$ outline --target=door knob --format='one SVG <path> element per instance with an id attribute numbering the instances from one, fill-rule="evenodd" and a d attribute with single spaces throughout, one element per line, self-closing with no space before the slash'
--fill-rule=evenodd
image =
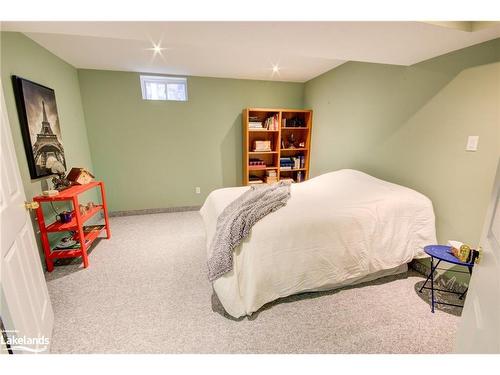
<path id="1" fill-rule="evenodd" d="M 25 202 L 25 208 L 28 210 L 34 210 L 38 208 L 40 207 L 38 206 L 40 206 L 38 202 L 32 201 L 34 202 Z"/>

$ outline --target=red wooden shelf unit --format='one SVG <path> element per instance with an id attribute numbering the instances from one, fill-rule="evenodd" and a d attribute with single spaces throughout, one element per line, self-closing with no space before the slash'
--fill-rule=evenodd
<path id="1" fill-rule="evenodd" d="M 52 272 L 54 268 L 54 259 L 61 258 L 82 257 L 85 269 L 89 265 L 87 251 L 103 229 L 106 233 L 108 240 L 111 236 L 104 186 L 103 182 L 96 181 L 83 185 L 76 185 L 61 191 L 57 196 L 37 196 L 32 199 L 40 204 L 36 211 L 37 219 L 40 230 L 41 240 L 44 251 L 48 271 Z M 70 222 L 64 223 L 56 221 L 46 226 L 42 207 L 42 203 L 56 202 L 54 201 L 71 201 L 73 206 L 73 216 Z M 72 231 L 76 233 L 74 239 L 80 244 L 79 248 L 70 250 L 64 249 L 59 250 L 51 249 L 48 237 L 48 232 L 63 232 L 66 231 Z M 78 195 L 84 192 L 96 187 L 100 188 L 102 204 L 95 206 L 82 216 L 80 213 Z M 83 224 L 92 217 L 102 211 L 103 213 L 105 225 L 93 230 L 86 230 Z"/>

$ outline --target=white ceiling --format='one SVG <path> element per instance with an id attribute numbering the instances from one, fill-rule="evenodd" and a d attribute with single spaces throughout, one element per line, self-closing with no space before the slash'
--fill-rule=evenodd
<path id="1" fill-rule="evenodd" d="M 22 32 L 42 46 L 77 68 L 131 71 L 170 74 L 305 82 L 347 61 L 359 61 L 403 65 L 409 65 L 462 48 L 500 37 L 500 23 L 494 22 L 474 26 L 473 22 L 294 22 L 2 22 L 2 30 Z M 160 42 L 165 51 L 155 55 L 149 48 Z M 279 74 L 272 74 L 272 64 L 278 64 L 280 68 Z"/>

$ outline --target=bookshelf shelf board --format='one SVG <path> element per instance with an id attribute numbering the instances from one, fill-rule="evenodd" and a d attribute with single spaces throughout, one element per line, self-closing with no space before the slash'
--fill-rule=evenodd
<path id="1" fill-rule="evenodd" d="M 261 129 L 263 130 L 259 129 L 250 129 L 249 132 L 252 133 L 275 133 L 279 132 L 279 130 L 275 130 Z"/>
<path id="2" fill-rule="evenodd" d="M 291 151 L 306 151 L 309 149 L 307 148 L 282 148 L 281 151 L 286 151 L 284 152 Z"/>
<path id="3" fill-rule="evenodd" d="M 247 153 L 254 155 L 252 154 L 276 154 L 279 152 L 275 151 L 251 151 Z"/>
<path id="4" fill-rule="evenodd" d="M 279 168 L 277 167 L 265 167 L 253 168 L 249 166 L 248 169 L 250 171 L 257 171 L 272 170 L 276 170 Z"/>
<path id="5" fill-rule="evenodd" d="M 296 168 L 294 169 L 280 169 L 280 173 L 285 172 L 292 172 L 301 171 L 305 171 L 308 169 L 306 168 Z"/>

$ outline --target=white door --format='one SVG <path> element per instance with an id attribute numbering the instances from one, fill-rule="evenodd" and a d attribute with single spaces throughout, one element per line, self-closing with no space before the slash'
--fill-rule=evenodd
<path id="1" fill-rule="evenodd" d="M 1 143 L 0 152 L 1 157 L 0 174 L 0 242 L 1 246 L 0 255 L 0 316 L 5 327 L 12 352 L 21 353 L 46 352 L 50 343 L 54 317 L 32 227 L 28 213 L 24 206 L 25 200 L 25 195 L 20 176 L 2 90 L 0 81 L 1 128 L 0 139 Z"/>
<path id="2" fill-rule="evenodd" d="M 497 169 L 496 180 L 481 239 L 481 245 L 483 249 L 483 254 L 479 264 L 475 264 L 470 285 L 462 315 L 455 346 L 455 352 L 462 353 L 500 353 L 500 162 Z"/>

